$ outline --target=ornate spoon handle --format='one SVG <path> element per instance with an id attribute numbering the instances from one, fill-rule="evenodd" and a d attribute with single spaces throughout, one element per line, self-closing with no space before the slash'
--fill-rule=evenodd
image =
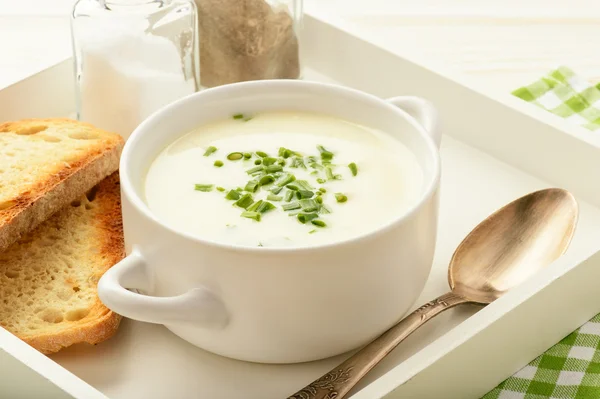
<path id="1" fill-rule="evenodd" d="M 433 317 L 446 310 L 457 305 L 470 302 L 454 293 L 450 292 L 424 305 L 406 317 L 351 357 L 320 378 L 286 399 L 342 399 L 365 375 L 410 334 Z"/>

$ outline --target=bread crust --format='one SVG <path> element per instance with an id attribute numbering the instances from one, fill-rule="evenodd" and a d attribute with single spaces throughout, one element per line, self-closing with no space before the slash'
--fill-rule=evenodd
<path id="1" fill-rule="evenodd" d="M 32 230 L 66 205 L 75 200 L 118 169 L 120 155 L 125 141 L 118 134 L 106 132 L 96 128 L 89 124 L 65 118 L 61 119 L 29 119 L 13 122 L 0 123 L 0 133 L 18 132 L 25 135 L 36 134 L 40 126 L 63 126 L 97 134 L 101 138 L 95 146 L 73 162 L 65 163 L 53 174 L 41 181 L 36 182 L 33 187 L 11 199 L 13 204 L 9 207 L 0 211 L 0 251 L 6 249 L 24 235 Z"/>
<path id="2" fill-rule="evenodd" d="M 95 194 L 87 194 L 96 196 L 95 201 L 98 211 L 94 213 L 94 225 L 95 237 L 100 243 L 100 249 L 101 264 L 93 277 L 95 285 L 105 271 L 124 258 L 125 254 L 122 222 L 119 177 L 117 171 L 101 182 L 98 186 Z M 122 317 L 104 306 L 97 295 L 88 315 L 80 321 L 74 322 L 68 327 L 56 333 L 47 333 L 19 337 L 34 348 L 45 354 L 50 354 L 77 343 L 97 344 L 113 336 L 118 328 Z M 64 211 L 69 212 L 68 208 Z"/>

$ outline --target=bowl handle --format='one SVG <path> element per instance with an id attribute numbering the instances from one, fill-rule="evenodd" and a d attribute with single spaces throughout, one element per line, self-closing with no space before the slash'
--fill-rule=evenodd
<path id="1" fill-rule="evenodd" d="M 441 139 L 441 132 L 439 126 L 439 121 L 438 112 L 431 102 L 420 97 L 408 96 L 401 96 L 388 99 L 387 101 L 403 110 L 416 120 L 429 134 L 433 139 L 436 145 L 439 147 Z"/>
<path id="2" fill-rule="evenodd" d="M 215 294 L 205 287 L 194 288 L 178 296 L 166 297 L 147 296 L 130 291 L 129 289 L 146 290 L 149 286 L 146 264 L 142 256 L 136 249 L 132 253 L 111 268 L 103 275 L 98 284 L 98 294 L 100 299 L 108 308 L 121 315 L 129 318 L 141 321 L 160 324 L 179 323 L 194 323 L 205 327 L 222 328 L 227 325 L 229 317 L 224 304 Z"/>

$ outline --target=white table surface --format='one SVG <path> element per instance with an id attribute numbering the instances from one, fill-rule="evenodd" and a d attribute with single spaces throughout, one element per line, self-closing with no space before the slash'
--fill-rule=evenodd
<path id="1" fill-rule="evenodd" d="M 305 0 L 309 5 L 327 8 L 332 14 L 357 26 L 365 36 L 408 57 L 427 64 L 437 64 L 466 76 L 484 90 L 507 91 L 534 80 L 557 65 L 567 65 L 596 82 L 600 79 L 600 0 L 368 0 Z M 68 56 L 71 50 L 68 16 L 74 0 L 0 0 L 0 88 L 26 77 Z"/>

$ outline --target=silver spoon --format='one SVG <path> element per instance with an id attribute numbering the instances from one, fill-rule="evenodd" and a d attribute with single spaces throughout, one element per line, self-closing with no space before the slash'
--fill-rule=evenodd
<path id="1" fill-rule="evenodd" d="M 570 193 L 561 189 L 546 189 L 529 194 L 514 201 L 495 212 L 476 227 L 459 245 L 450 261 L 448 278 L 451 291 L 420 307 L 337 367 L 287 399 L 342 399 L 376 365 L 409 335 L 433 317 L 448 309 L 461 304 L 471 304 L 486 305 L 494 301 L 561 256 L 569 246 L 578 219 L 578 204 Z"/>

